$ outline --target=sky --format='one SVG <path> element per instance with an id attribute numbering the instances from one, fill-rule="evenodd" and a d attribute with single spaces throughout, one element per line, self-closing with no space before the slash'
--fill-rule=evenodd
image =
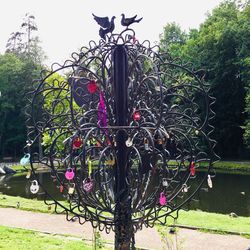
<path id="1" fill-rule="evenodd" d="M 121 31 L 120 21 L 122 12 L 129 17 L 136 14 L 144 19 L 138 24 L 133 24 L 132 28 L 136 31 L 136 36 L 140 42 L 147 39 L 153 43 L 159 41 L 159 35 L 163 32 L 163 28 L 167 23 L 174 22 L 180 25 L 182 29 L 187 31 L 191 28 L 198 28 L 201 23 L 206 19 L 206 14 L 211 12 L 213 8 L 219 5 L 223 0 L 156 0 L 152 1 L 130 0 L 123 1 L 119 0 L 42 0 L 0 0 L 0 54 L 4 53 L 6 44 L 11 33 L 18 31 L 26 13 L 34 14 L 38 30 L 37 34 L 41 41 L 41 45 L 47 57 L 46 64 L 49 65 L 54 62 L 63 63 L 66 59 L 70 58 L 71 53 L 88 44 L 90 40 L 99 41 L 98 33 L 99 27 L 92 17 L 92 13 L 98 16 L 116 16 L 116 32 Z"/>

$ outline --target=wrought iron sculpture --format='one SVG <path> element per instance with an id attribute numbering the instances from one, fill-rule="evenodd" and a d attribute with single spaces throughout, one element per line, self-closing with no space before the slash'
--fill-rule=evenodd
<path id="1" fill-rule="evenodd" d="M 80 223 L 90 221 L 93 227 L 108 232 L 115 231 L 115 249 L 129 249 L 134 246 L 133 237 L 135 232 L 144 226 L 151 227 L 157 222 L 166 224 L 169 216 L 175 217 L 184 204 L 191 200 L 207 178 L 211 184 L 212 162 L 217 158 L 213 151 L 215 143 L 209 136 L 213 129 L 209 122 L 214 116 L 211 107 L 215 99 L 208 95 L 209 88 L 187 64 L 183 65 L 179 59 L 171 59 L 168 54 L 160 52 L 158 46 L 151 46 L 149 41 L 140 42 L 136 39 L 134 30 L 127 27 L 120 33 L 107 35 L 97 43 L 91 40 L 88 47 L 83 47 L 80 53 L 72 53 L 72 60 L 68 60 L 62 65 L 54 64 L 49 72 L 42 72 L 41 79 L 34 82 L 35 90 L 30 93 L 30 103 L 27 109 L 28 140 L 26 150 L 29 155 L 32 171 L 36 174 L 35 164 L 39 163 L 47 167 L 51 173 L 51 183 L 62 197 L 67 197 L 67 203 L 46 192 L 46 203 L 50 205 L 54 204 L 56 213 L 65 212 L 68 220 L 77 217 Z M 206 171 L 202 172 L 202 179 L 199 185 L 191 188 L 198 169 L 201 165 L 206 167 Z M 43 140 L 43 156 L 38 154 L 38 141 Z"/>

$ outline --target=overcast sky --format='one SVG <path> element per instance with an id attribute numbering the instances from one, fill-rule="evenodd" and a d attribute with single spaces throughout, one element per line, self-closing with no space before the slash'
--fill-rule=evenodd
<path id="1" fill-rule="evenodd" d="M 136 14 L 144 19 L 138 24 L 134 24 L 133 27 L 135 29 L 137 38 L 141 41 L 147 39 L 154 42 L 159 40 L 159 34 L 162 33 L 164 25 L 170 22 L 176 22 L 185 30 L 189 31 L 189 28 L 198 28 L 200 23 L 204 21 L 207 13 L 222 2 L 222 0 L 156 0 L 152 1 L 128 0 L 124 1 L 118 0 L 29 0 L 0 0 L 0 53 L 4 52 L 6 43 L 11 33 L 19 30 L 22 19 L 27 12 L 34 15 L 39 30 L 37 34 L 42 42 L 42 46 L 48 58 L 47 65 L 53 62 L 57 62 L 61 63 L 68 58 L 72 52 L 76 51 L 82 46 L 87 44 L 90 39 L 98 40 L 98 26 L 92 18 L 92 12 L 99 16 L 116 16 L 116 31 L 119 31 L 120 16 L 122 12 L 127 16 L 131 16 Z"/>

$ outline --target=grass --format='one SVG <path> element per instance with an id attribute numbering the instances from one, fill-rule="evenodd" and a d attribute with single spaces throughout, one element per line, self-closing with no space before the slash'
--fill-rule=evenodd
<path id="1" fill-rule="evenodd" d="M 181 210 L 176 224 L 186 226 L 195 227 L 206 230 L 215 230 L 221 232 L 228 232 L 245 233 L 250 235 L 250 217 L 241 217 L 233 218 L 227 215 L 197 211 L 193 211 L 191 210 L 187 212 L 182 210 Z M 47 205 L 42 201 L 26 199 L 26 198 L 17 197 L 0 194 L 0 207 L 16 207 L 18 202 L 20 203 L 20 209 L 30 211 L 48 213 L 52 213 L 54 210 L 53 206 L 49 211 Z M 168 225 L 173 224 L 173 221 L 170 217 L 168 220 Z"/>
<path id="2" fill-rule="evenodd" d="M 60 249 L 69 250 L 78 250 L 80 249 L 89 250 L 93 249 L 92 246 L 88 245 L 80 239 L 76 238 L 54 235 L 49 235 L 29 230 L 9 228 L 10 227 L 0 226 L 0 249 L 13 250 L 39 250 L 43 249 L 52 250 Z"/>
<path id="3" fill-rule="evenodd" d="M 196 227 L 200 229 L 216 231 L 221 232 L 230 232 L 250 234 L 250 217 L 240 217 L 234 218 L 227 215 L 212 213 L 196 211 L 192 211 L 185 212 L 187 211 L 180 211 L 179 213 L 179 217 L 176 224 L 178 225 L 182 225 L 187 226 Z"/>
<path id="4" fill-rule="evenodd" d="M 54 208 L 53 204 L 49 210 L 49 208 L 44 202 L 43 200 L 32 199 L 28 199 L 17 196 L 11 196 L 5 195 L 0 193 L 0 207 L 10 207 L 17 208 L 19 205 L 19 208 L 23 210 L 36 212 L 49 213 L 53 213 L 54 209 Z M 66 203 L 66 201 L 61 201 L 61 203 Z"/>

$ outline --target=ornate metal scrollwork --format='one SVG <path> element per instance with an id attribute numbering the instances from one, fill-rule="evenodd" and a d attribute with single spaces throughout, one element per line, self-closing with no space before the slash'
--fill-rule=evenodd
<path id="1" fill-rule="evenodd" d="M 35 89 L 30 95 L 30 103 L 27 110 L 28 144 L 26 151 L 31 154 L 31 166 L 34 173 L 36 163 L 46 166 L 51 174 L 51 184 L 63 198 L 67 198 L 68 202 L 57 199 L 47 192 L 46 203 L 55 205 L 56 213 L 66 212 L 68 221 L 77 216 L 80 223 L 90 221 L 93 227 L 110 232 L 124 219 L 115 217 L 115 211 L 119 198 L 125 191 L 130 202 L 126 209 L 131 216 L 127 221 L 131 226 L 133 233 L 145 226 L 152 227 L 156 221 L 166 224 L 168 216 L 175 216 L 173 212 L 177 211 L 194 196 L 212 170 L 212 162 L 217 159 L 213 151 L 215 142 L 209 137 L 213 129 L 209 122 L 215 116 L 211 109 L 214 99 L 209 94 L 209 88 L 188 65 L 183 65 L 181 61 L 172 59 L 166 54 L 160 53 L 158 46 L 151 46 L 149 41 L 139 42 L 132 29 L 126 28 L 122 33 L 107 35 L 107 41 L 101 40 L 97 43 L 91 41 L 88 47 L 83 47 L 80 53 L 72 53 L 72 60 L 67 60 L 63 65 L 53 64 L 51 70 L 42 73 L 41 78 L 34 83 Z M 114 49 L 121 45 L 126 50 L 127 60 L 127 111 L 124 126 L 117 125 L 117 119 L 123 119 L 122 114 L 117 118 L 117 102 L 114 78 Z M 126 189 L 117 193 L 116 182 L 117 174 L 117 149 L 119 145 L 119 132 L 125 136 L 125 142 L 122 146 L 126 152 L 127 166 L 125 179 Z M 207 166 L 199 185 L 189 189 L 192 185 L 200 166 Z M 43 156 L 39 155 L 37 150 L 39 139 L 43 141 Z"/>

